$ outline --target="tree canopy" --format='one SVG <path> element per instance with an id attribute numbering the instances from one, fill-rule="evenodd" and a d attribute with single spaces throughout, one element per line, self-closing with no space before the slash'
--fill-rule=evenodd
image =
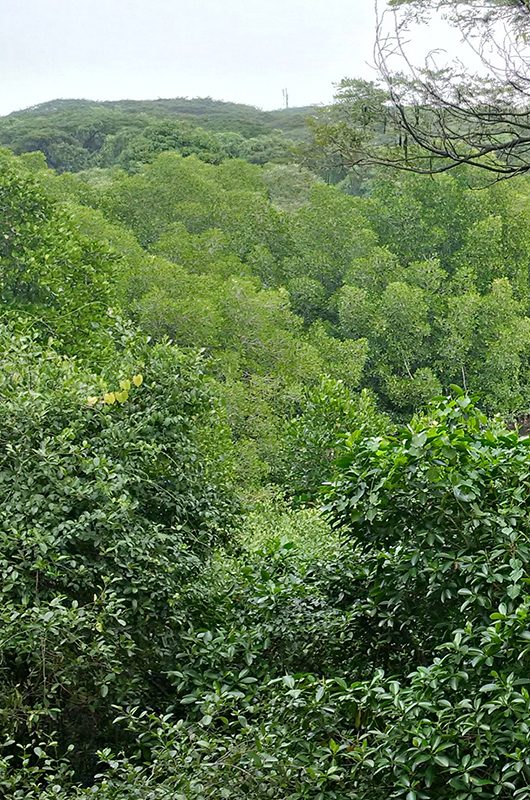
<path id="1" fill-rule="evenodd" d="M 54 103 L 15 116 L 7 126 L 13 151 L 0 150 L 0 402 L 0 792 L 12 800 L 271 800 L 526 800 L 530 799 L 529 697 L 529 439 L 524 435 L 530 392 L 529 176 L 487 185 L 470 162 L 430 177 L 373 165 L 353 175 L 334 144 L 389 148 L 387 95 L 372 84 L 345 80 L 324 127 L 313 121 L 307 140 L 295 147 L 254 109 L 164 100 L 145 106 Z M 56 164 L 32 137 L 44 118 L 51 142 L 71 140 Z M 365 124 L 359 131 L 346 120 L 354 105 Z M 421 16 L 432 9 L 426 2 L 408 9 Z M 204 125 L 183 117 L 194 108 Z"/>

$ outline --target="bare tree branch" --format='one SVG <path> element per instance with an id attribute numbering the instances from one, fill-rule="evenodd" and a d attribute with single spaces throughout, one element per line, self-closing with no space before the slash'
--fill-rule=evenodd
<path id="1" fill-rule="evenodd" d="M 363 84 L 371 87 L 373 104 L 362 104 L 362 82 L 344 82 L 339 89 L 338 103 L 342 111 L 328 127 L 328 144 L 341 153 L 345 164 L 381 164 L 404 170 L 427 174 L 445 172 L 461 164 L 471 165 L 503 178 L 530 171 L 530 0 L 394 0 L 383 11 L 377 11 L 377 31 L 374 59 L 383 92 L 373 84 Z M 478 66 L 476 72 L 470 72 L 460 59 L 438 66 L 443 53 L 439 50 L 429 52 L 420 66 L 410 57 L 412 33 L 442 17 L 458 30 L 462 44 L 473 54 Z M 348 125 L 356 134 L 347 135 Z M 354 90 L 348 95 L 348 85 Z"/>

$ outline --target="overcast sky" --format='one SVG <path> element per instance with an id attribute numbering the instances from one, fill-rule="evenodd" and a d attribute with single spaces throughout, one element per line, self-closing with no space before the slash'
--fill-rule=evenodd
<path id="1" fill-rule="evenodd" d="M 367 63 L 371 60 L 374 35 L 374 10 L 372 0 L 0 0 L 0 115 L 58 97 L 101 99 L 211 96 L 215 98 L 248 103 L 267 109 L 282 106 L 282 88 L 288 87 L 291 106 L 331 101 L 334 83 L 345 76 L 372 76 Z"/>

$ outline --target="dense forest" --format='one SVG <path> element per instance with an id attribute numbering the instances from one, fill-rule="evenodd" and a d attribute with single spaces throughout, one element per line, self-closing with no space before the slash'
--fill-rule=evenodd
<path id="1" fill-rule="evenodd" d="M 315 112 L 312 108 L 285 109 L 274 112 L 264 112 L 250 106 L 205 99 L 176 98 L 171 100 L 99 102 L 95 103 L 84 100 L 55 100 L 0 118 L 0 145 L 6 145 L 16 153 L 39 151 L 45 154 L 48 165 L 58 171 L 78 171 L 94 167 L 119 166 L 133 172 L 162 151 L 175 150 L 184 155 L 195 154 L 206 162 L 217 163 L 228 157 L 238 157 L 260 164 L 269 162 L 282 163 L 291 159 L 293 146 L 308 138 L 306 118 Z"/>
<path id="2" fill-rule="evenodd" d="M 0 118 L 0 285 L 1 299 L 0 598 L 0 793 L 14 800 L 245 800 L 485 800 L 530 799 L 529 442 L 520 426 L 530 409 L 530 176 L 485 181 L 479 165 L 464 160 L 432 176 L 344 157 L 364 139 L 392 154 L 391 132 L 380 123 L 388 98 L 369 82 L 343 81 L 334 107 L 268 111 L 207 99 L 101 103 L 62 99 Z"/>

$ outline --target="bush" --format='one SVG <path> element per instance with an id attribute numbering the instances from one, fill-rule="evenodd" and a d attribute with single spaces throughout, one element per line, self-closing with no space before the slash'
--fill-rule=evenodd
<path id="1" fill-rule="evenodd" d="M 107 740 L 114 704 L 141 702 L 164 707 L 169 693 L 164 671 L 171 666 L 185 619 L 184 593 L 212 547 L 224 539 L 235 515 L 230 486 L 230 444 L 216 405 L 203 378 L 200 362 L 163 343 L 153 347 L 134 338 L 106 374 L 98 377 L 82 372 L 75 362 L 38 343 L 33 336 L 16 336 L 6 327 L 0 333 L 4 364 L 0 385 L 3 412 L 0 430 L 0 554 L 1 586 L 0 664 L 3 674 L 0 703 L 3 728 L 18 742 L 33 732 L 57 732 L 60 749 L 81 742 L 77 763 L 83 773 L 94 765 L 83 763 L 84 755 Z"/>
<path id="2" fill-rule="evenodd" d="M 394 659 L 402 648 L 405 660 L 424 662 L 453 629 L 468 621 L 486 624 L 490 611 L 503 601 L 515 602 L 521 593 L 520 572 L 529 559 L 527 494 L 529 443 L 496 421 L 490 422 L 463 393 L 457 397 L 434 405 L 426 417 L 417 417 L 410 426 L 401 427 L 395 435 L 369 439 L 353 433 L 341 462 L 342 472 L 329 489 L 328 512 L 360 548 L 358 557 L 367 576 L 366 610 L 377 622 L 377 649 L 386 638 Z"/>
<path id="3" fill-rule="evenodd" d="M 299 415 L 289 420 L 285 426 L 283 442 L 285 468 L 282 479 L 291 495 L 305 501 L 318 499 L 324 481 L 330 479 L 334 471 L 334 463 L 342 449 L 346 436 L 354 431 L 366 435 L 385 430 L 390 422 L 386 416 L 378 412 L 372 395 L 366 390 L 356 395 L 341 381 L 323 377 L 318 387 L 306 391 L 302 401 Z"/>
<path id="4" fill-rule="evenodd" d="M 480 800 L 527 800 L 530 796 L 528 657 L 530 653 L 528 574 L 528 444 L 495 422 L 490 422 L 461 394 L 437 404 L 394 434 L 373 438 L 351 435 L 339 475 L 328 489 L 328 510 L 337 532 L 331 533 L 317 510 L 292 511 L 277 499 L 250 514 L 248 531 L 231 554 L 219 552 L 188 592 L 186 626 L 181 625 L 180 646 L 164 676 L 172 688 L 168 710 L 152 710 L 138 703 L 121 713 L 116 725 L 122 742 L 130 736 L 127 755 L 114 754 L 110 745 L 99 752 L 100 774 L 89 791 L 72 786 L 72 797 L 199 800 L 285 797 L 289 800 Z M 37 769 L 64 769 L 59 760 L 46 762 L 39 744 Z"/>

